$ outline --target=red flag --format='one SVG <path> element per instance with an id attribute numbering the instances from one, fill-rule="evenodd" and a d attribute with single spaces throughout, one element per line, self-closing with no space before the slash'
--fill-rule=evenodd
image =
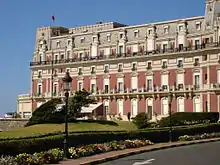
<path id="1" fill-rule="evenodd" d="M 54 22 L 55 20 L 55 16 L 53 14 L 52 19 Z"/>

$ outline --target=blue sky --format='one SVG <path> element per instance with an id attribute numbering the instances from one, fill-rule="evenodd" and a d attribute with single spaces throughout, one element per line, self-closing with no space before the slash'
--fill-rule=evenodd
<path id="1" fill-rule="evenodd" d="M 114 21 L 130 25 L 141 24 L 151 22 L 174 19 L 187 17 L 204 15 L 205 0 L 142 0 L 60 0 L 0 0 L 0 58 L 1 56 L 0 73 L 1 77 L 0 82 L 0 89 L 1 93 L 0 98 L 0 116 L 9 111 L 15 111 L 17 95 L 30 92 L 30 74 L 29 63 L 31 60 L 34 49 L 36 28 L 44 26 L 50 26 L 52 22 L 51 19 L 53 12 L 56 18 L 55 26 L 73 27 L 83 25 L 93 24 L 99 21 L 108 22 Z"/>

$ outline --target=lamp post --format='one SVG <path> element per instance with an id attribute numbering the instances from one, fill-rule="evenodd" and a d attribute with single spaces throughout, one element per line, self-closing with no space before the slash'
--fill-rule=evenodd
<path id="1" fill-rule="evenodd" d="M 172 127 L 171 114 L 172 114 L 171 111 L 172 95 L 172 94 L 170 91 L 168 95 L 168 99 L 169 113 L 169 142 L 172 142 Z"/>
<path id="2" fill-rule="evenodd" d="M 66 72 L 66 73 L 62 80 L 63 82 L 63 89 L 65 93 L 65 130 L 64 145 L 64 157 L 67 158 L 68 158 L 68 100 L 70 88 L 72 80 L 72 79 L 69 74 L 69 72 Z"/>

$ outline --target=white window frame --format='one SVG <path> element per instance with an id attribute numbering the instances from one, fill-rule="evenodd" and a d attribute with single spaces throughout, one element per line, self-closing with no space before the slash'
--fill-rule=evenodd
<path id="1" fill-rule="evenodd" d="M 138 38 L 139 36 L 139 30 L 135 30 L 134 33 L 134 38 Z"/>
<path id="2" fill-rule="evenodd" d="M 195 23 L 196 29 L 197 30 L 201 30 L 201 22 L 197 22 Z M 199 28 L 196 27 L 199 25 Z"/>
<path id="3" fill-rule="evenodd" d="M 201 105 L 201 98 L 199 97 L 194 97 L 193 100 L 193 112 L 198 112 L 202 112 Z M 196 102 L 197 98 L 199 101 L 199 109 L 201 110 L 198 111 L 196 108 Z"/>
<path id="4" fill-rule="evenodd" d="M 164 26 L 164 34 L 168 34 L 169 32 L 169 26 Z"/>
<path id="5" fill-rule="evenodd" d="M 199 75 L 199 82 L 200 80 L 199 84 L 201 88 L 202 80 L 201 73 L 200 72 L 196 72 L 194 73 L 193 74 L 193 85 L 197 85 L 195 83 L 195 76 L 198 75 Z"/>
<path id="6" fill-rule="evenodd" d="M 60 48 L 60 41 L 57 41 L 56 44 L 56 48 Z"/>
<path id="7" fill-rule="evenodd" d="M 146 34 L 151 35 L 153 34 L 153 28 L 150 28 L 146 31 L 149 33 Z"/>
<path id="8" fill-rule="evenodd" d="M 169 76 L 166 72 L 165 74 L 161 74 L 161 84 L 162 86 L 165 85 L 168 87 L 169 83 Z M 165 78 L 165 76 L 166 76 L 166 77 Z M 165 79 L 167 80 L 164 80 Z M 163 82 L 164 81 L 166 82 Z"/>
<path id="9" fill-rule="evenodd" d="M 185 78 L 184 80 L 185 75 L 184 72 L 179 73 L 175 74 L 177 75 L 176 78 L 177 85 L 182 84 L 184 85 Z M 181 77 L 182 80 L 179 80 L 178 78 L 181 74 L 182 79 Z M 182 81 L 182 82 L 181 83 L 181 81 Z M 179 75 L 179 76 L 178 76 L 178 75 Z"/>
<path id="10" fill-rule="evenodd" d="M 83 80 L 78 80 L 77 85 L 77 90 L 81 90 L 85 87 L 84 86 Z M 79 89 L 79 83 L 82 83 L 82 89 Z"/>
<path id="11" fill-rule="evenodd" d="M 111 40 L 111 34 L 109 33 L 105 36 L 107 37 L 107 41 L 110 42 Z"/>
<path id="12" fill-rule="evenodd" d="M 118 66 L 118 70 L 120 65 L 122 66 L 122 73 L 124 69 L 123 68 L 123 63 L 119 63 Z"/>
<path id="13" fill-rule="evenodd" d="M 217 83 L 220 84 L 220 69 L 218 69 L 217 72 Z"/>
<path id="14" fill-rule="evenodd" d="M 119 35 L 119 39 L 123 39 L 123 37 L 124 33 L 122 32 L 120 32 Z M 122 38 L 121 36 L 122 34 Z"/>
<path id="15" fill-rule="evenodd" d="M 168 98 L 166 97 L 162 99 L 162 101 L 161 101 L 161 110 L 162 110 L 162 115 L 168 115 L 169 114 L 169 104 L 168 104 Z M 167 108 L 167 110 L 165 111 L 165 108 L 164 105 L 166 105 Z M 165 103 L 165 104 L 164 104 Z M 165 113 L 166 112 L 166 113 Z"/>
<path id="16" fill-rule="evenodd" d="M 186 112 L 185 111 L 185 101 L 183 97 L 179 97 L 177 100 L 177 106 L 178 112 Z M 180 109 L 180 106 L 183 106 L 183 111 Z M 180 100 L 184 101 L 183 102 L 183 104 L 180 104 Z"/>
<path id="17" fill-rule="evenodd" d="M 37 94 L 39 94 L 39 86 L 41 86 L 40 93 L 42 96 L 43 92 L 43 83 L 38 83 L 37 86 Z"/>
<path id="18" fill-rule="evenodd" d="M 131 79 L 131 84 L 132 90 L 138 90 L 138 77 L 136 76 L 132 76 Z M 134 81 L 136 81 L 136 84 L 133 84 Z"/>
<path id="19" fill-rule="evenodd" d="M 85 41 L 85 37 L 81 37 L 80 39 L 80 43 L 84 43 Z"/>
<path id="20" fill-rule="evenodd" d="M 132 99 L 131 102 L 131 116 L 134 117 L 138 114 L 138 99 Z M 137 108 L 135 109 L 134 110 L 134 105 L 137 105 L 135 107 Z"/>
<path id="21" fill-rule="evenodd" d="M 178 32 L 182 32 L 184 28 L 184 25 L 183 24 L 179 24 L 178 27 Z"/>
<path id="22" fill-rule="evenodd" d="M 116 102 L 118 103 L 117 108 L 117 112 L 119 116 L 120 113 L 121 117 L 124 113 L 124 101 L 121 99 L 120 99 Z M 123 109 L 120 109 L 121 108 Z"/>
<path id="23" fill-rule="evenodd" d="M 152 91 L 153 89 L 153 76 L 152 75 L 148 75 L 147 77 L 146 75 L 146 87 L 148 90 L 148 83 L 147 85 L 148 80 L 151 80 L 152 84 Z"/>

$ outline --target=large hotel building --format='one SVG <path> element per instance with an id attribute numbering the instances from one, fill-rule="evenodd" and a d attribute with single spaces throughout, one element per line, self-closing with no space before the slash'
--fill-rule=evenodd
<path id="1" fill-rule="evenodd" d="M 99 22 L 93 25 L 83 26 L 71 28 L 59 27 L 45 27 L 37 29 L 35 50 L 33 53 L 33 60 L 30 64 L 32 75 L 32 91 L 28 94 L 18 96 L 18 111 L 24 118 L 30 116 L 33 111 L 43 103 L 53 98 L 64 97 L 62 86 L 62 76 L 63 78 L 67 70 L 73 79 L 72 84 L 71 96 L 77 90 L 85 89 L 91 92 L 91 97 L 94 97 L 98 102 L 102 103 L 104 116 L 120 116 L 126 121 L 128 112 L 130 112 L 132 117 L 141 112 L 147 112 L 151 118 L 166 116 L 168 113 L 168 94 L 172 94 L 172 112 L 206 112 L 215 111 L 220 112 L 220 31 L 219 27 L 220 23 L 220 2 L 217 0 L 206 0 L 205 16 L 194 17 L 153 23 L 130 26 L 114 22 L 107 23 Z"/>

